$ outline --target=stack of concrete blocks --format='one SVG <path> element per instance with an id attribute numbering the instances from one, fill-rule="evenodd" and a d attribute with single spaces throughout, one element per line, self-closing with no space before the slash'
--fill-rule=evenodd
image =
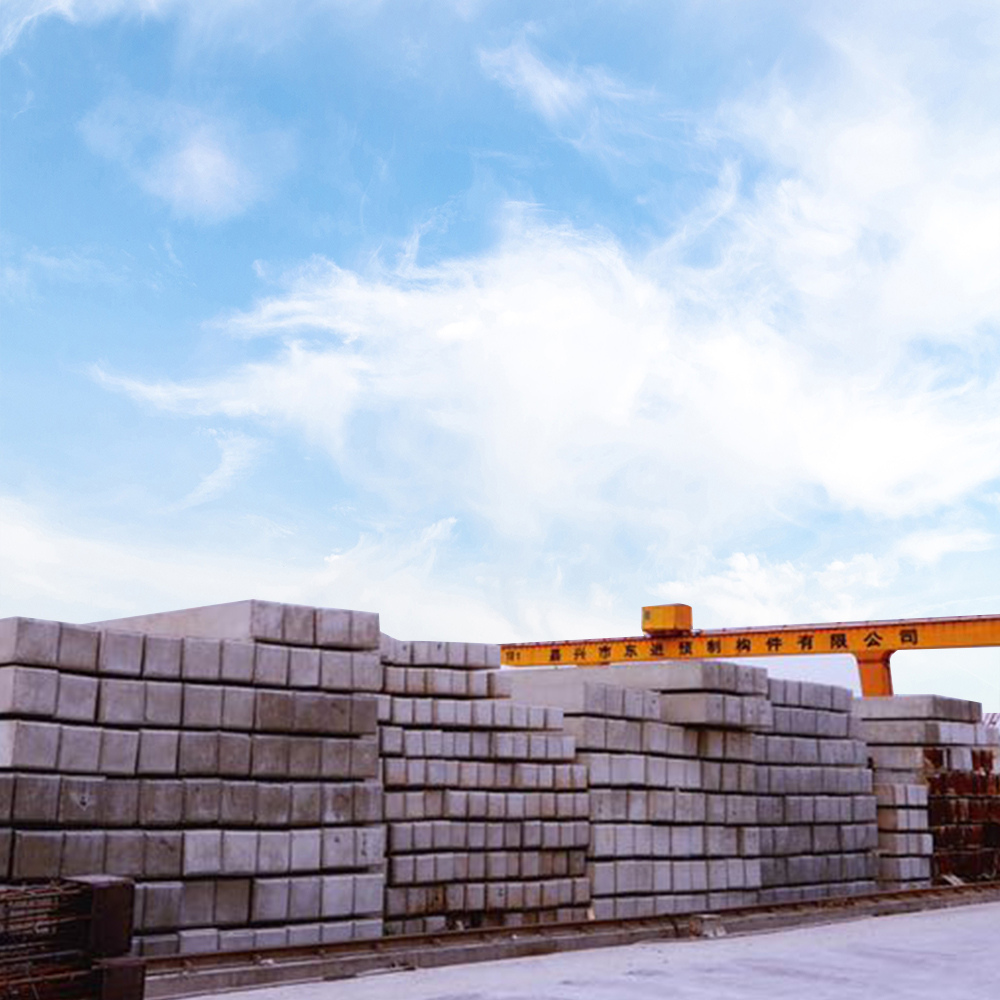
<path id="1" fill-rule="evenodd" d="M 897 696 L 856 700 L 854 706 L 871 757 L 879 803 L 880 880 L 885 888 L 912 888 L 953 877 L 969 882 L 1000 878 L 1000 757 L 997 732 L 983 725 L 980 703 L 933 696 Z"/>
<path id="2" fill-rule="evenodd" d="M 137 944 L 144 954 L 188 953 L 328 942 L 381 935 L 384 874 L 384 833 L 377 739 L 377 693 L 382 685 L 377 616 L 256 601 L 89 626 L 25 619 L 0 620 L 0 824 L 0 873 L 16 879 L 107 873 L 135 878 Z"/>
<path id="3" fill-rule="evenodd" d="M 773 712 L 773 729 L 756 737 L 762 875 L 761 904 L 776 904 L 869 893 L 877 888 L 877 844 L 876 805 L 866 747 L 859 735 L 859 723 L 851 713 L 852 695 L 848 689 L 821 684 L 771 678 L 768 689 Z"/>
<path id="4" fill-rule="evenodd" d="M 511 685 L 515 697 L 563 707 L 567 726 L 578 741 L 578 760 L 588 766 L 591 788 L 591 830 L 590 863 L 594 916 L 599 919 L 629 918 L 720 909 L 755 904 L 761 881 L 753 731 L 771 724 L 764 671 L 711 661 L 514 671 Z"/>
<path id="5" fill-rule="evenodd" d="M 584 919 L 591 901 L 586 866 L 589 805 L 586 768 L 574 762 L 575 742 L 564 731 L 561 710 L 511 702 L 508 672 L 498 672 L 500 647 L 458 642 L 402 642 L 383 635 L 382 645 L 385 685 L 381 715 L 381 749 L 388 842 L 386 933 L 417 933 L 464 927 L 511 926 Z"/>

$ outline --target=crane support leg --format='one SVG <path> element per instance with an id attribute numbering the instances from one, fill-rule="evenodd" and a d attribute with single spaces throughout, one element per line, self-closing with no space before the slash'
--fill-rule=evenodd
<path id="1" fill-rule="evenodd" d="M 863 697 L 876 697 L 891 696 L 893 692 L 892 678 L 890 665 L 891 651 L 882 651 L 875 653 L 855 653 L 859 672 Z"/>

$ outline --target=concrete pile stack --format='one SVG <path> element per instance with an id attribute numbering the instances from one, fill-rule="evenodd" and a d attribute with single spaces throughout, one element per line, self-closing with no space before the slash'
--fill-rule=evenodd
<path id="1" fill-rule="evenodd" d="M 0 620 L 0 820 L 0 873 L 18 880 L 104 872 L 136 879 L 136 924 L 140 949 L 147 954 L 305 944 L 381 935 L 384 873 L 384 833 L 377 739 L 377 693 L 382 685 L 377 616 L 251 601 L 86 627 L 26 619 Z"/>
<path id="2" fill-rule="evenodd" d="M 857 699 L 853 705 L 869 748 L 879 801 L 880 880 L 888 887 L 916 887 L 953 876 L 965 881 L 991 880 L 1000 876 L 1000 757 L 997 733 L 983 725 L 979 703 L 933 696 L 897 696 Z"/>
<path id="3" fill-rule="evenodd" d="M 877 846 L 876 805 L 864 742 L 858 737 L 858 722 L 852 715 L 850 690 L 816 683 L 771 679 L 768 684 L 774 723 L 770 734 L 756 736 L 762 873 L 762 904 L 793 902 L 871 892 L 876 888 Z"/>
<path id="4" fill-rule="evenodd" d="M 505 926 L 584 919 L 591 899 L 586 868 L 589 808 L 586 768 L 574 762 L 574 741 L 564 733 L 562 711 L 511 702 L 508 673 L 498 673 L 499 647 L 468 643 L 402 642 L 383 635 L 382 658 L 385 669 L 385 694 L 382 700 L 381 750 L 388 838 L 386 933 L 418 933 L 458 927 Z"/>
<path id="5" fill-rule="evenodd" d="M 590 864 L 596 918 L 630 918 L 755 904 L 760 873 L 753 729 L 769 725 L 770 709 L 763 696 L 767 683 L 762 671 L 727 664 L 694 663 L 636 664 L 620 667 L 514 671 L 512 681 L 514 697 L 562 707 L 567 712 L 566 727 L 578 738 L 578 759 L 589 767 L 591 790 L 591 833 Z"/>

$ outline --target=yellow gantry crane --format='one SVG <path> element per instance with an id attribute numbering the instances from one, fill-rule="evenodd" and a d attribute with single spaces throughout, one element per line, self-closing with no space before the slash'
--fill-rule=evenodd
<path id="1" fill-rule="evenodd" d="M 885 696 L 893 693 L 890 659 L 894 651 L 918 649 L 943 649 L 1000 646 L 1000 615 L 911 619 L 708 630 L 693 630 L 691 606 L 680 604 L 643 607 L 642 616 L 643 636 L 502 645 L 502 662 L 506 667 L 553 666 L 597 666 L 635 661 L 761 657 L 789 655 L 853 654 L 858 666 L 864 696 Z"/>

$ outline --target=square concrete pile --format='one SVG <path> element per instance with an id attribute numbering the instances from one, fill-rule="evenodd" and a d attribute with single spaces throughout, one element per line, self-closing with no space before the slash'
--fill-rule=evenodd
<path id="1" fill-rule="evenodd" d="M 589 838 L 586 768 L 574 762 L 575 742 L 564 732 L 562 711 L 511 702 L 508 674 L 499 672 L 499 647 L 468 643 L 401 642 L 383 635 L 382 650 L 385 678 L 381 733 L 382 768 L 388 838 L 386 933 L 417 933 L 462 927 L 511 926 L 585 919 L 590 900 L 585 854 Z"/>
<path id="2" fill-rule="evenodd" d="M 338 941 L 381 935 L 384 874 L 384 833 L 377 736 L 377 698 L 382 682 L 377 615 L 250 601 L 86 627 L 50 621 L 7 619 L 0 626 L 0 874 L 19 880 L 105 872 L 135 878 L 137 946 L 145 954 L 187 953 Z"/>
<path id="3" fill-rule="evenodd" d="M 513 696 L 564 708 L 567 729 L 577 737 L 578 759 L 589 767 L 591 789 L 591 829 L 590 862 L 594 914 L 597 919 L 630 918 L 728 908 L 756 903 L 761 880 L 753 731 L 771 724 L 764 671 L 729 664 L 687 662 L 664 664 L 631 664 L 618 667 L 511 670 Z"/>
<path id="4" fill-rule="evenodd" d="M 851 715 L 851 691 L 829 685 L 771 678 L 768 684 L 774 724 L 770 734 L 756 736 L 762 876 L 761 904 L 784 903 L 867 893 L 876 890 L 877 858 L 876 804 L 864 741 L 859 738 L 859 722 Z"/>
<path id="5" fill-rule="evenodd" d="M 1000 757 L 997 732 L 983 725 L 980 703 L 933 696 L 896 696 L 855 700 L 854 707 L 871 756 L 879 802 L 880 879 L 886 887 L 915 887 L 953 878 L 971 882 L 1000 878 Z"/>

